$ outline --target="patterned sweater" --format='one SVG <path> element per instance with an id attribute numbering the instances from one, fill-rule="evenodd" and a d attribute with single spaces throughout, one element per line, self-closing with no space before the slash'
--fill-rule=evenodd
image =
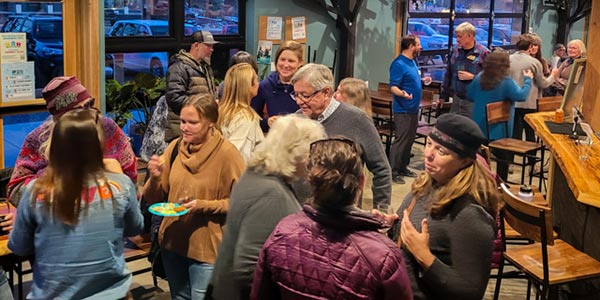
<path id="1" fill-rule="evenodd" d="M 50 127 L 53 123 L 53 119 L 48 119 L 26 136 L 16 161 L 12 175 L 7 187 L 7 193 L 12 204 L 17 206 L 23 189 L 31 180 L 39 177 L 43 172 L 48 164 L 44 154 L 40 152 L 40 147 L 50 136 Z M 104 158 L 113 158 L 118 161 L 124 173 L 135 183 L 137 180 L 137 174 L 136 157 L 132 149 L 128 138 L 112 119 L 102 116 L 99 118 L 104 132 L 105 145 L 104 154 Z"/>

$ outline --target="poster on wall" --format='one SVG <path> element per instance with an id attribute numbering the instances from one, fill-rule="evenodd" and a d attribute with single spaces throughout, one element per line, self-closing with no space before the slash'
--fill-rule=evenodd
<path id="1" fill-rule="evenodd" d="M 12 62 L 10 63 L 2 63 L 2 102 L 13 102 L 34 99 L 35 97 L 35 87 L 34 66 L 34 62 Z"/>
<path id="2" fill-rule="evenodd" d="M 266 39 L 271 40 L 281 40 L 282 38 L 283 21 L 282 17 L 268 17 L 267 20 L 267 34 Z"/>
<path id="3" fill-rule="evenodd" d="M 263 40 L 259 40 L 258 44 L 257 55 L 257 63 L 262 64 L 269 65 L 271 61 L 272 49 L 273 44 L 271 41 Z"/>
<path id="4" fill-rule="evenodd" d="M 293 17 L 292 20 L 292 40 L 301 40 L 306 38 L 306 18 L 304 17 Z"/>
<path id="5" fill-rule="evenodd" d="M 0 33 L 0 63 L 17 62 L 27 62 L 26 33 L 9 33 Z"/>

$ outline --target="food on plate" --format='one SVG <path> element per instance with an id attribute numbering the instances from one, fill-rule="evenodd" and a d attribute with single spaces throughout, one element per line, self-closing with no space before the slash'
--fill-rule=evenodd
<path id="1" fill-rule="evenodd" d="M 178 213 L 182 212 L 186 210 L 186 208 L 178 204 L 172 203 L 162 203 L 151 206 L 150 209 L 151 210 L 157 213 L 167 215 L 174 215 Z"/>

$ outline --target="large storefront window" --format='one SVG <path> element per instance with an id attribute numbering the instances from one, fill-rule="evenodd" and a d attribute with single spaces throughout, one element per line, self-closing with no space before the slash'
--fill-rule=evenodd
<path id="1" fill-rule="evenodd" d="M 417 0 L 404 2 L 407 6 L 405 10 L 407 12 L 406 33 L 419 35 L 423 49 L 419 61 L 422 71 L 431 73 L 434 81 L 441 81 L 444 75 L 449 51 L 455 42 L 454 30 L 461 22 L 471 22 L 476 28 L 475 41 L 491 49 L 498 47 L 505 49 L 513 49 L 517 38 L 525 29 L 527 0 Z"/>
<path id="2" fill-rule="evenodd" d="M 22 3 L 0 2 L 0 32 L 22 32 L 26 33 L 27 50 L 27 61 L 34 61 L 35 85 L 37 92 L 35 97 L 41 97 L 40 91 L 49 81 L 53 77 L 62 75 L 64 71 L 63 48 L 63 37 L 62 4 L 58 3 L 43 2 L 37 3 Z"/>

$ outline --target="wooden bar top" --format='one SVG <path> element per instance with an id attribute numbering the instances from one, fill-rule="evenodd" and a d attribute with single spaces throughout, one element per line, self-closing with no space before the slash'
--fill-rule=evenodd
<path id="1" fill-rule="evenodd" d="M 577 201 L 589 205 L 600 208 L 600 142 L 597 137 L 593 136 L 593 144 L 589 151 L 589 155 L 588 159 L 584 161 L 579 159 L 579 154 L 583 146 L 578 145 L 575 140 L 570 139 L 568 135 L 560 134 L 552 134 L 544 122 L 553 120 L 554 112 L 541 112 L 528 114 L 525 117 L 526 122 L 532 126 L 536 133 L 543 141 L 546 147 L 550 149 L 557 164 L 560 168 L 565 176 L 568 185 Z"/>

